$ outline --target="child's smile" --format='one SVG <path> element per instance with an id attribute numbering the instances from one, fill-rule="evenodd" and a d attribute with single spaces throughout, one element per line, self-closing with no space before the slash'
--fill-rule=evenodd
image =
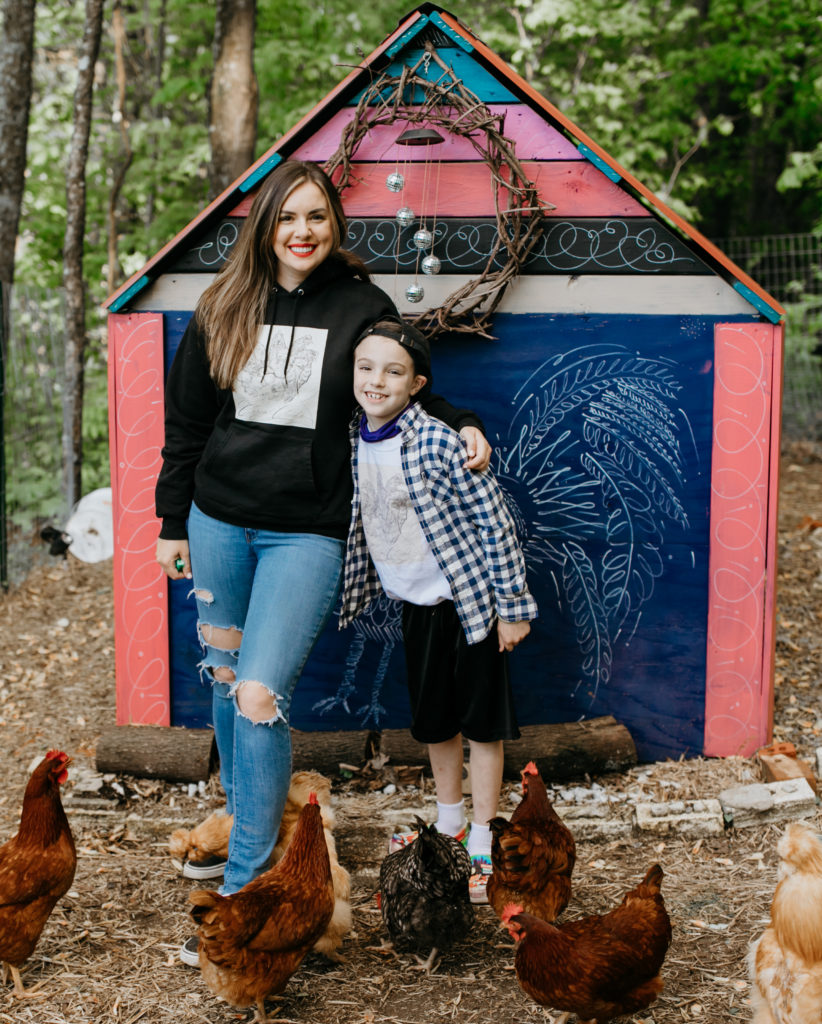
<path id="1" fill-rule="evenodd" d="M 378 335 L 369 335 L 356 347 L 354 365 L 354 391 L 355 397 L 365 413 L 369 426 L 373 430 L 393 419 L 407 406 L 410 400 L 425 384 L 425 377 L 415 374 L 413 361 L 410 355 L 396 340 Z"/>

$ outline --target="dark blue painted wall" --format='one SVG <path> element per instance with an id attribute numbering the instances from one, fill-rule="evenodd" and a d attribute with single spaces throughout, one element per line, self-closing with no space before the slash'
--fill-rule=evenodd
<path id="1" fill-rule="evenodd" d="M 641 760 L 700 753 L 703 740 L 709 528 L 714 319 L 702 317 L 538 315 L 498 315 L 494 341 L 463 337 L 434 343 L 435 389 L 455 403 L 477 409 L 495 446 L 494 467 L 517 521 L 540 614 L 530 637 L 511 658 L 521 725 L 613 714 L 633 732 Z M 318 642 L 294 698 L 291 723 L 300 730 L 406 726 L 408 717 L 397 609 L 387 601 L 342 634 L 330 627 Z M 199 655 L 189 583 L 171 584 L 173 724 L 204 725 L 209 719 L 209 696 L 196 671 Z M 166 314 L 166 348 L 169 361 L 190 314 Z"/>

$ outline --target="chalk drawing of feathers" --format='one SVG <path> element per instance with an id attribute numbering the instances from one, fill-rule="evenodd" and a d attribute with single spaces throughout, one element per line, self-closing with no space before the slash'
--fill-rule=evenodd
<path id="1" fill-rule="evenodd" d="M 494 452 L 494 468 L 516 522 L 529 571 L 549 574 L 561 606 L 572 620 L 582 661 L 576 689 L 583 685 L 593 701 L 599 688 L 609 682 L 616 639 L 634 632 L 663 568 L 661 552 L 666 531 L 677 528 L 681 534 L 689 527 L 682 496 L 685 468 L 682 444 L 691 442 L 692 431 L 677 397 L 682 388 L 675 363 L 663 358 L 640 358 L 619 344 L 599 343 L 576 348 L 545 361 L 523 384 L 512 401 L 515 408 L 507 433 Z"/>

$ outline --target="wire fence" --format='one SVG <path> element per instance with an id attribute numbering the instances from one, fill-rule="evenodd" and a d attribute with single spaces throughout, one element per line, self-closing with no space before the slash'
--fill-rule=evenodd
<path id="1" fill-rule="evenodd" d="M 716 240 L 716 244 L 750 276 L 785 306 L 787 313 L 785 336 L 782 432 L 786 439 L 822 440 L 822 234 L 797 234 L 756 237 L 744 237 Z"/>
<path id="2" fill-rule="evenodd" d="M 5 457 L 6 526 L 8 561 L 0 565 L 1 582 L 19 580 L 37 563 L 49 557 L 39 531 L 47 524 L 64 524 L 70 512 L 62 488 L 63 367 L 65 324 L 63 292 L 18 284 L 11 291 L 9 326 L 3 349 L 5 376 L 2 435 Z M 787 308 L 783 412 L 783 437 L 822 440 L 822 235 L 805 234 L 715 240 L 718 247 Z M 84 407 L 84 492 L 107 484 L 105 357 L 102 338 L 96 337 L 89 346 Z"/>

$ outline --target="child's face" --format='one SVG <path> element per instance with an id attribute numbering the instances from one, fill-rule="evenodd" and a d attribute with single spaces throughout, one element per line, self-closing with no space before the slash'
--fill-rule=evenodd
<path id="1" fill-rule="evenodd" d="M 406 407 L 409 401 L 425 384 L 426 378 L 415 373 L 412 357 L 396 340 L 378 335 L 369 335 L 356 347 L 354 355 L 354 396 L 365 413 L 370 429 L 375 429 L 391 420 Z"/>

